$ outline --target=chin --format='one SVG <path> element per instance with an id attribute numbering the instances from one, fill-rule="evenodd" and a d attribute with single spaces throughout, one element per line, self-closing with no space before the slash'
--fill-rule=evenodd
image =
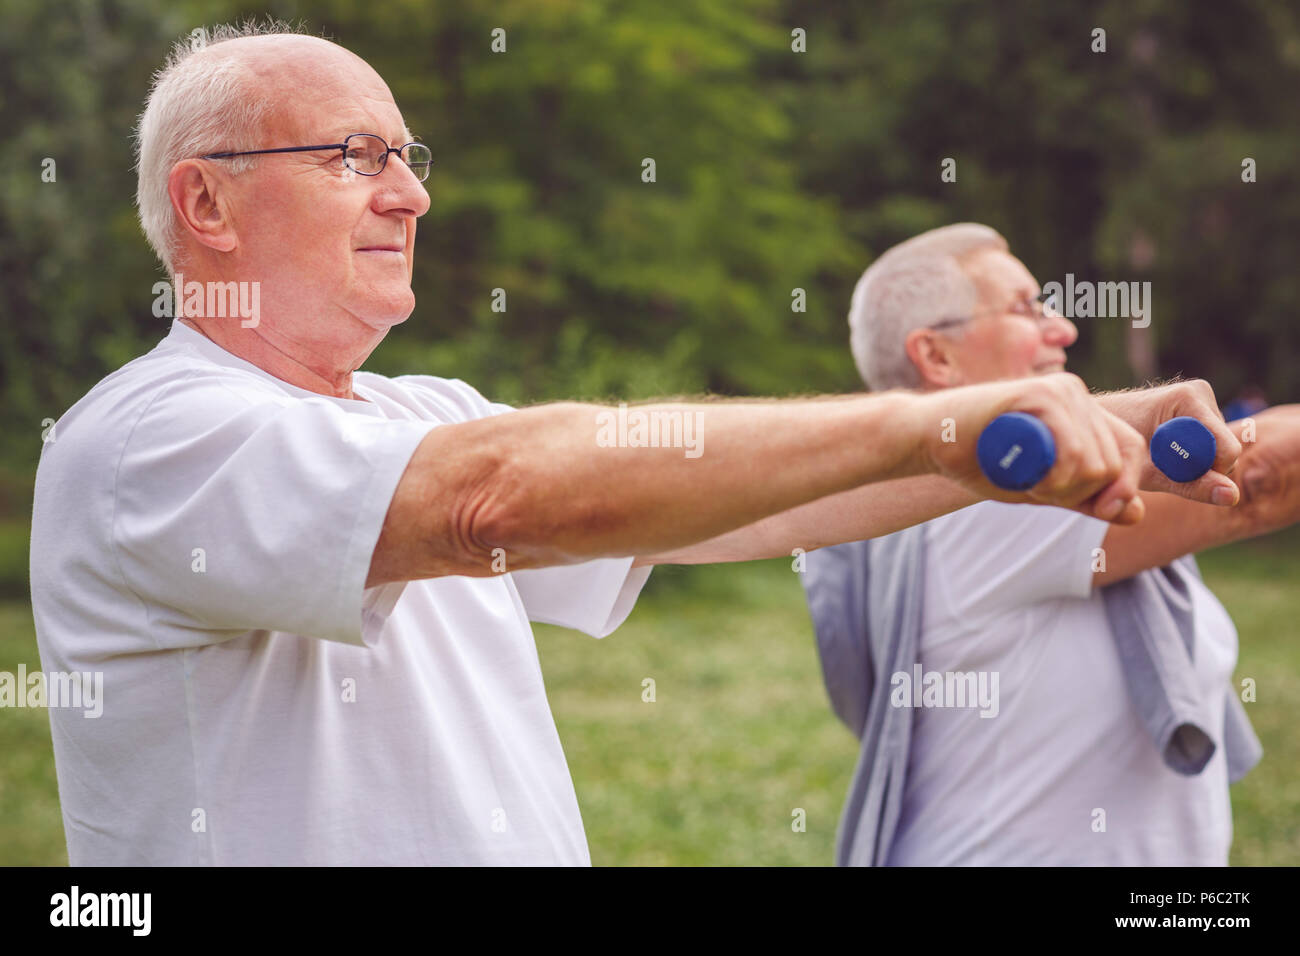
<path id="1" fill-rule="evenodd" d="M 404 323 L 414 311 L 415 299 L 413 292 L 408 287 L 403 292 L 386 295 L 374 295 L 367 298 L 362 307 L 354 313 L 367 324 L 379 331 Z"/>

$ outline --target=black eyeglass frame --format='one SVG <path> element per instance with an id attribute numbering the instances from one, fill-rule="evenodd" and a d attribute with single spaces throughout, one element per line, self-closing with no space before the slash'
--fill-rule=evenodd
<path id="1" fill-rule="evenodd" d="M 428 150 L 428 145 L 414 140 L 399 147 L 391 147 L 383 137 L 368 133 L 354 133 L 346 137 L 342 143 L 292 147 L 286 147 L 234 152 L 220 152 L 205 154 L 198 158 L 215 159 L 232 158 L 237 156 L 316 151 L 331 149 L 340 149 L 343 153 L 343 159 L 348 168 L 359 175 L 368 176 L 379 176 L 386 168 L 389 154 L 396 153 L 405 165 L 415 174 L 418 181 L 423 182 L 427 180 L 432 162 L 432 150 L 428 163 L 409 164 L 401 155 L 409 146 L 420 146 Z M 346 161 L 349 140 L 362 136 L 377 140 L 384 144 L 385 152 L 379 169 L 371 174 L 357 169 Z"/>

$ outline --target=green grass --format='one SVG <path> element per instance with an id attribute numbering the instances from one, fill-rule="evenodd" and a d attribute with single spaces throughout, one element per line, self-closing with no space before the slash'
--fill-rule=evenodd
<path id="1" fill-rule="evenodd" d="M 1284 533 L 1208 553 L 1199 559 L 1203 575 L 1236 622 L 1241 649 L 1235 677 L 1239 693 L 1243 678 L 1255 680 L 1256 701 L 1245 705 L 1264 748 L 1264 757 L 1248 776 L 1233 787 L 1234 843 L 1230 860 L 1233 865 L 1300 865 L 1300 739 L 1294 732 L 1300 705 L 1300 529 L 1295 526 Z"/>
<path id="2" fill-rule="evenodd" d="M 0 711 L 0 865 L 66 865 L 67 861 L 56 783 L 48 713 L 45 709 L 6 708 Z M 0 602 L 0 671 L 15 673 L 20 662 L 31 672 L 40 666 L 30 609 L 27 602 Z"/>
<path id="3" fill-rule="evenodd" d="M 857 742 L 828 710 L 801 590 L 787 560 L 748 566 L 658 569 L 635 612 L 617 633 L 601 641 L 553 627 L 537 627 L 548 690 L 575 782 L 595 864 L 821 864 L 831 859 L 840 805 L 854 765 Z M 655 702 L 643 701 L 643 680 L 655 680 Z M 806 832 L 793 831 L 795 809 L 805 811 Z"/>
<path id="4" fill-rule="evenodd" d="M 554 627 L 536 627 L 547 686 L 579 797 L 594 864 L 714 864 L 817 865 L 831 862 L 837 820 L 856 757 L 856 741 L 833 717 L 826 702 L 801 589 L 786 560 L 744 566 L 658 569 L 627 625 L 603 642 Z M 1233 864 L 1300 864 L 1300 741 L 1291 729 L 1300 710 L 1300 586 L 1300 528 L 1281 536 L 1210 552 L 1200 560 L 1204 575 L 1235 619 L 1242 642 L 1237 678 L 1255 678 L 1258 701 L 1246 705 L 1265 747 L 1265 759 L 1233 792 L 1235 828 Z M 0 711 L 0 864 L 61 864 L 66 862 L 46 713 L 24 709 Z M 0 603 L 0 670 L 39 666 L 30 613 L 25 601 Z M 792 831 L 792 811 L 805 810 L 806 832 Z M 655 702 L 642 701 L 644 679 L 655 680 Z"/>

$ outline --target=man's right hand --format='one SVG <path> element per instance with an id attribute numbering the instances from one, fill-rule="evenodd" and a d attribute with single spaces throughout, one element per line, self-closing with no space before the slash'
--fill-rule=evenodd
<path id="1" fill-rule="evenodd" d="M 1070 373 L 1057 374 L 950 389 L 918 396 L 916 411 L 924 451 L 935 470 L 983 498 L 1009 502 L 1057 505 L 1120 524 L 1137 523 L 1145 511 L 1138 493 L 1140 476 L 1149 459 L 1146 442 L 1135 429 L 1106 410 L 1088 391 L 1081 379 Z M 1052 433 L 1056 446 L 1056 462 L 1042 481 L 1024 493 L 1010 492 L 990 484 L 976 460 L 976 444 L 983 429 L 998 415 L 1008 412 L 1024 412 L 1039 418 Z M 944 420 L 951 419 L 953 427 L 944 429 Z"/>
<path id="2" fill-rule="evenodd" d="M 1142 491 L 1167 492 L 1199 502 L 1221 506 L 1234 506 L 1240 498 L 1238 487 L 1229 476 L 1234 470 L 1243 447 L 1234 432 L 1226 425 L 1211 386 L 1205 380 L 1186 380 L 1153 387 L 1098 394 L 1095 398 L 1109 411 L 1136 429 L 1148 443 L 1158 427 L 1173 418 L 1183 416 L 1192 417 L 1206 426 L 1215 437 L 1216 455 L 1212 469 L 1193 482 L 1176 482 L 1166 476 L 1147 458 L 1139 481 Z"/>

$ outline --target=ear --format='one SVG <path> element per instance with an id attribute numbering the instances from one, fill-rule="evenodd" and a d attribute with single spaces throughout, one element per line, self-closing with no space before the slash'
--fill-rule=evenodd
<path id="1" fill-rule="evenodd" d="M 915 329 L 907 335 L 904 344 L 905 352 L 917 370 L 924 388 L 944 388 L 963 384 L 963 377 L 957 362 L 954 344 L 951 339 L 933 330 L 927 329 Z"/>
<path id="2" fill-rule="evenodd" d="M 182 232 L 203 245 L 220 252 L 230 252 L 238 246 L 237 237 L 227 212 L 226 178 L 199 160 L 190 159 L 177 163 L 172 169 L 168 179 L 168 192 Z"/>

